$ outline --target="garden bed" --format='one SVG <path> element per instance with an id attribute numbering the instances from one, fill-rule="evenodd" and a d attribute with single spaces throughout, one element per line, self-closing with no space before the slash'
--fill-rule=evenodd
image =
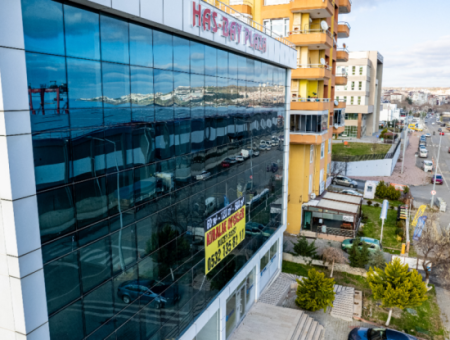
<path id="1" fill-rule="evenodd" d="M 334 143 L 332 147 L 332 155 L 343 156 L 359 156 L 373 154 L 386 154 L 392 146 L 384 144 L 360 143 L 351 143 L 351 142 L 346 145 L 338 143 Z"/>

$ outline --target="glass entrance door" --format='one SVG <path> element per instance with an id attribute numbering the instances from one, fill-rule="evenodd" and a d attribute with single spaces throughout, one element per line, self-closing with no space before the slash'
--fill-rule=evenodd
<path id="1" fill-rule="evenodd" d="M 226 309 L 226 337 L 228 338 L 236 327 L 241 321 L 245 314 L 246 310 L 246 295 L 247 285 L 245 279 L 244 282 L 236 289 L 235 293 L 231 295 L 227 301 Z"/>
<path id="2" fill-rule="evenodd" d="M 236 301 L 238 305 L 238 320 L 241 320 L 243 317 L 245 313 L 246 300 L 245 298 L 246 290 L 246 286 L 245 282 L 239 290 L 238 288 L 237 294 L 236 292 L 237 296 Z"/>
<path id="3" fill-rule="evenodd" d="M 304 211 L 304 217 L 303 222 L 304 220 L 303 229 L 304 230 L 311 230 L 312 218 L 312 212 L 308 211 Z"/>

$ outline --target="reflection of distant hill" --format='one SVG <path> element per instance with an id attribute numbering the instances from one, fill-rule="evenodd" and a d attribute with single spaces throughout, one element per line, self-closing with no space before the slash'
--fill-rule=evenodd
<path id="1" fill-rule="evenodd" d="M 76 101 L 93 102 L 102 102 L 114 105 L 119 105 L 127 103 L 131 101 L 131 103 L 142 105 L 150 105 L 154 103 L 154 94 L 133 94 L 129 95 L 116 98 L 111 98 L 104 96 L 97 97 L 91 98 L 80 98 Z"/>

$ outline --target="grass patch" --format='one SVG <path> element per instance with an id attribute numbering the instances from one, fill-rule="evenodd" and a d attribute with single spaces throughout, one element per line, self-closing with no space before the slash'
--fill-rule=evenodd
<path id="1" fill-rule="evenodd" d="M 401 201 L 389 200 L 389 206 L 399 207 L 397 206 L 401 205 L 403 205 L 405 204 Z M 383 199 L 376 198 L 371 200 L 371 201 L 376 202 L 378 202 L 381 206 L 382 204 L 384 200 L 385 199 Z"/>
<path id="2" fill-rule="evenodd" d="M 344 143 L 340 144 L 334 143 L 332 149 L 332 155 L 349 156 L 358 156 L 370 154 L 386 154 L 392 145 L 386 144 L 359 143 L 349 143 L 345 147 Z M 373 146 L 376 145 L 376 148 Z"/>
<path id="3" fill-rule="evenodd" d="M 382 223 L 380 217 L 381 207 L 376 207 L 364 205 L 363 204 L 362 209 L 363 213 L 368 217 L 368 221 L 364 225 L 363 230 L 365 238 L 366 237 L 374 238 L 380 240 L 381 230 Z M 397 240 L 395 232 L 397 228 L 397 211 L 389 209 L 387 214 L 387 218 L 385 221 L 383 229 L 383 236 L 382 243 L 383 247 L 398 249 L 399 251 L 401 250 L 402 242 Z M 384 251 L 389 252 L 389 249 L 383 249 Z"/>
<path id="4" fill-rule="evenodd" d="M 308 275 L 308 270 L 309 270 L 314 267 L 301 264 L 286 261 L 282 261 L 282 272 L 288 273 L 289 274 L 293 274 L 304 277 Z"/>

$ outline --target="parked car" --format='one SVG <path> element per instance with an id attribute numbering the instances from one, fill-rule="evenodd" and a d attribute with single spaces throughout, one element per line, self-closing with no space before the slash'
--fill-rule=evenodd
<path id="1" fill-rule="evenodd" d="M 252 150 L 242 149 L 241 151 L 241 155 L 246 159 L 252 156 L 253 151 Z"/>
<path id="2" fill-rule="evenodd" d="M 418 340 L 417 338 L 411 335 L 400 332 L 395 330 L 380 328 L 368 328 L 356 327 L 349 333 L 348 340 Z"/>
<path id="3" fill-rule="evenodd" d="M 354 190 L 346 189 L 347 190 L 343 190 L 339 193 L 353 195 L 357 196 L 361 196 L 361 197 L 364 195 Z"/>
<path id="4" fill-rule="evenodd" d="M 228 158 L 226 159 L 221 162 L 221 166 L 224 168 L 228 168 L 232 165 L 231 164 L 228 159 Z"/>
<path id="5" fill-rule="evenodd" d="M 254 150 L 253 153 L 253 157 L 258 157 L 260 153 L 258 150 Z"/>
<path id="6" fill-rule="evenodd" d="M 196 180 L 203 180 L 207 178 L 211 175 L 210 172 L 204 171 L 203 171 L 198 175 L 196 175 Z"/>
<path id="7" fill-rule="evenodd" d="M 267 172 L 271 172 L 270 171 L 274 173 L 278 171 L 279 168 L 277 163 L 272 163 L 268 165 L 267 166 Z"/>
<path id="8" fill-rule="evenodd" d="M 234 157 L 229 157 L 227 158 L 231 165 L 236 164 L 237 162 L 236 158 Z"/>
<path id="9" fill-rule="evenodd" d="M 255 235 L 253 236 L 262 235 L 267 237 L 271 237 L 269 236 L 274 233 L 274 230 L 266 227 L 264 225 L 254 222 L 247 222 L 245 226 L 245 231 L 246 235 Z"/>
<path id="10" fill-rule="evenodd" d="M 428 153 L 427 149 L 423 148 L 420 148 L 419 151 L 419 157 L 423 158 L 427 158 L 428 157 Z"/>
<path id="11" fill-rule="evenodd" d="M 433 170 L 433 163 L 430 161 L 427 160 L 423 161 L 423 170 L 426 172 L 432 172 Z"/>
<path id="12" fill-rule="evenodd" d="M 237 162 L 243 162 L 244 161 L 244 157 L 241 155 L 237 155 L 235 158 Z"/>
<path id="13" fill-rule="evenodd" d="M 431 182 L 433 185 L 435 181 L 436 183 L 437 184 L 443 185 L 444 182 L 443 177 L 441 174 L 435 174 L 437 175 L 433 175 L 431 179 Z"/>
<path id="14" fill-rule="evenodd" d="M 339 185 L 348 186 L 352 188 L 354 188 L 358 186 L 358 183 L 355 181 L 345 176 L 337 176 L 333 179 L 332 183 L 336 185 Z"/>
<path id="15" fill-rule="evenodd" d="M 365 237 L 361 237 L 360 239 L 359 248 L 362 249 L 363 242 L 369 245 L 369 252 L 374 252 L 377 250 L 382 249 L 382 246 L 379 240 L 371 238 Z M 347 239 L 342 242 L 341 247 L 343 251 L 347 251 L 352 247 L 353 243 L 356 239 Z"/>
<path id="16" fill-rule="evenodd" d="M 432 136 L 431 135 L 430 133 L 426 133 L 424 136 L 428 138 Z"/>
<path id="17" fill-rule="evenodd" d="M 148 303 L 155 300 L 158 308 L 164 307 L 165 304 L 176 301 L 179 299 L 178 289 L 168 289 L 171 284 L 164 284 L 158 283 L 154 280 L 130 280 L 122 283 L 118 288 L 117 295 L 124 303 L 129 304 L 137 298 L 140 297 L 140 301 Z"/>

